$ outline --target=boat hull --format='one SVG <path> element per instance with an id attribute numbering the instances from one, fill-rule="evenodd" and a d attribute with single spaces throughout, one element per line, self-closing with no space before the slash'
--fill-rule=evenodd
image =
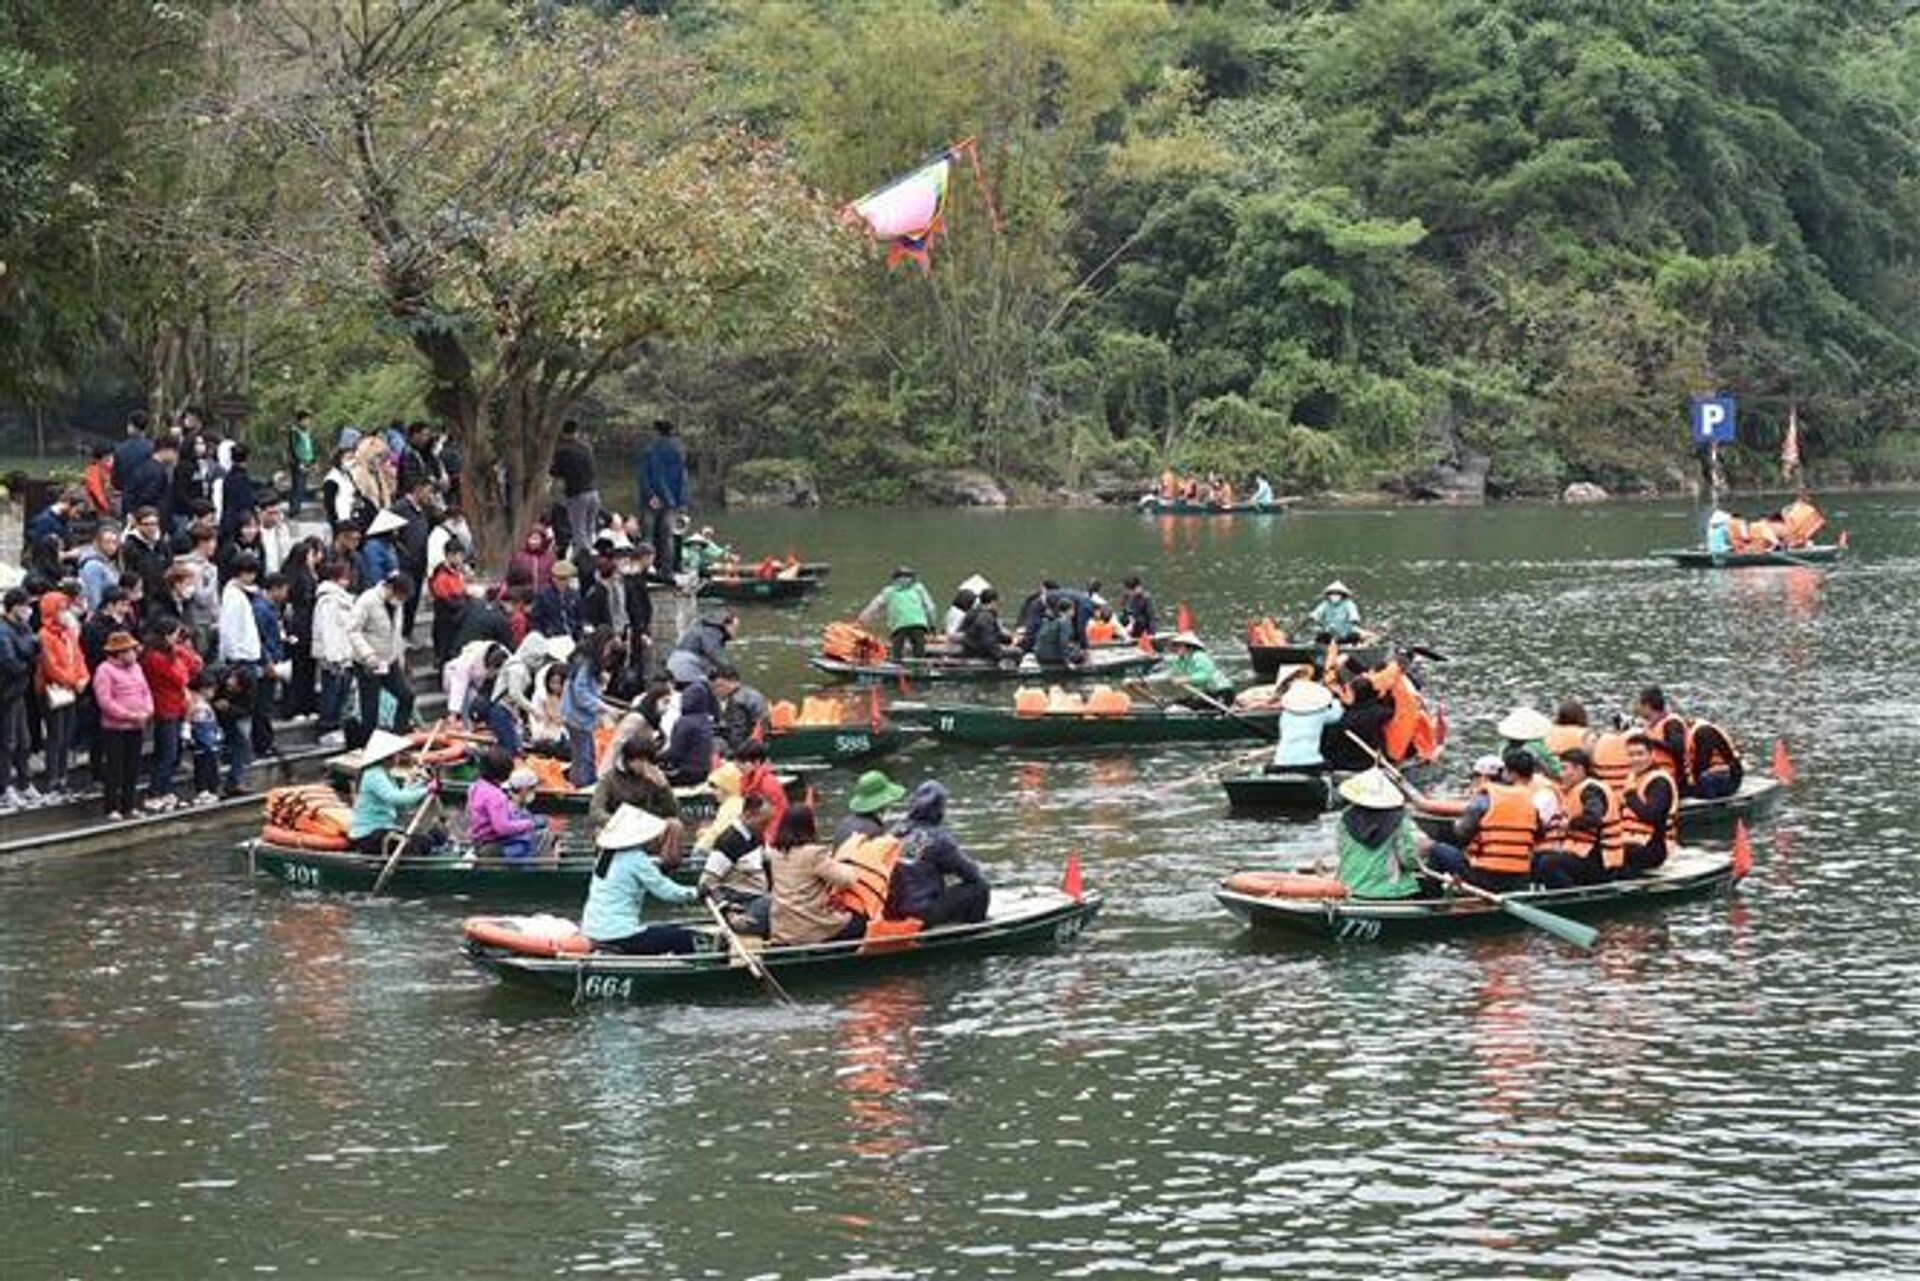
<path id="1" fill-rule="evenodd" d="M 518 901 L 583 901 L 597 856 L 589 848 L 562 845 L 560 858 L 544 862 L 465 861 L 463 848 L 450 855 L 400 860 L 384 891 L 398 897 L 460 896 Z M 298 888 L 341 893 L 370 893 L 386 860 L 354 851 L 307 850 L 282 846 L 260 839 L 247 843 L 249 864 L 256 873 Z M 668 872 L 673 880 L 692 884 L 700 873 L 699 861 L 689 856 Z"/>
<path id="2" fill-rule="evenodd" d="M 1471 897 L 1438 899 L 1380 900 L 1280 898 L 1241 893 L 1221 887 L 1215 895 L 1224 908 L 1256 931 L 1344 943 L 1369 943 L 1440 936 L 1519 926 L 1521 922 L 1487 901 Z M 1724 889 L 1733 881 L 1730 856 L 1696 851 L 1679 851 L 1657 872 L 1636 879 L 1556 891 L 1531 891 L 1507 897 L 1565 916 L 1587 918 L 1682 901 Z"/>
<path id="3" fill-rule="evenodd" d="M 1270 740 L 1277 735 L 1278 710 L 1251 711 L 1238 718 L 1203 712 L 1181 713 L 1142 708 L 1117 717 L 1070 714 L 1020 716 L 1005 708 L 940 706 L 907 707 L 896 703 L 892 715 L 908 717 L 939 738 L 975 746 L 1033 748 L 1130 746 L 1168 743 Z"/>
<path id="4" fill-rule="evenodd" d="M 1017 663 L 997 664 L 985 660 L 931 659 L 860 665 L 816 655 L 809 660 L 813 667 L 834 679 L 869 684 L 893 684 L 899 682 L 943 682 L 1020 680 L 1049 683 L 1111 679 L 1148 671 L 1160 662 L 1157 656 L 1126 647 L 1095 651 L 1082 666 L 1021 669 Z"/>
<path id="5" fill-rule="evenodd" d="M 1321 672 L 1327 650 L 1324 646 L 1300 645 L 1258 646 L 1250 644 L 1246 647 L 1255 677 L 1272 680 L 1282 667 L 1311 666 L 1317 675 Z M 1385 646 L 1364 645 L 1351 648 L 1343 648 L 1338 651 L 1340 656 L 1354 658 L 1367 668 L 1376 668 L 1385 663 L 1391 655 Z"/>
<path id="6" fill-rule="evenodd" d="M 1784 785 L 1772 775 L 1760 773 L 1747 776 L 1740 791 L 1731 797 L 1709 800 L 1690 798 L 1681 801 L 1678 827 L 1682 841 L 1724 835 L 1739 821 L 1754 822 L 1773 814 L 1784 795 Z M 1415 811 L 1413 817 L 1420 829 L 1435 840 L 1455 841 L 1452 816 Z"/>
<path id="7" fill-rule="evenodd" d="M 837 765 L 864 761 L 891 753 L 902 747 L 906 740 L 905 732 L 898 725 L 884 724 L 877 728 L 859 724 L 830 726 L 798 726 L 772 734 L 767 741 L 769 760 L 781 764 L 799 763 Z"/>
<path id="8" fill-rule="evenodd" d="M 1100 907 L 1101 897 L 1093 891 L 1076 900 L 1055 889 L 996 887 L 994 905 L 987 921 L 971 925 L 952 925 L 901 938 L 870 942 L 863 940 L 760 950 L 757 957 L 784 986 L 817 979 L 877 976 L 910 965 L 1056 947 L 1071 943 L 1092 923 Z M 712 949 L 685 956 L 631 957 L 602 953 L 548 957 L 526 955 L 467 939 L 461 945 L 473 965 L 510 983 L 544 989 L 580 1002 L 625 1002 L 754 991 L 758 981 L 715 940 L 707 939 Z"/>
<path id="9" fill-rule="evenodd" d="M 1337 787 L 1349 774 L 1336 771 L 1283 771 L 1270 773 L 1252 774 L 1224 779 L 1223 784 L 1230 807 L 1237 812 L 1260 812 L 1311 817 L 1339 808 L 1343 803 L 1337 793 Z"/>
<path id="10" fill-rule="evenodd" d="M 1226 506 L 1191 500 L 1169 500 L 1153 497 L 1141 501 L 1139 507 L 1143 514 L 1166 516 L 1196 515 L 1215 516 L 1280 516 L 1287 512 L 1283 503 L 1256 504 L 1249 502 L 1239 502 Z"/>
<path id="11" fill-rule="evenodd" d="M 703 580 L 696 591 L 699 598 L 741 603 L 793 604 L 801 602 L 821 589 L 824 581 L 819 577 L 803 577 L 762 579 L 752 577 L 730 578 L 711 578 Z"/>
<path id="12" fill-rule="evenodd" d="M 1701 549 L 1663 549 L 1650 554 L 1655 558 L 1665 560 L 1679 567 L 1697 569 L 1764 568 L 1788 568 L 1831 565 L 1841 559 L 1843 548 L 1835 545 L 1817 545 L 1780 552 L 1754 553 L 1711 553 Z"/>

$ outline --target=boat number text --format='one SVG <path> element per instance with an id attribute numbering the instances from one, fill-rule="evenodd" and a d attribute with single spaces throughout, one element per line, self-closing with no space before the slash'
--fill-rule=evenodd
<path id="1" fill-rule="evenodd" d="M 583 978 L 581 984 L 581 996 L 586 999 L 626 999 L 632 997 L 634 980 L 630 976 L 590 975 Z"/>
<path id="2" fill-rule="evenodd" d="M 940 716 L 938 719 L 938 727 L 943 732 L 950 732 L 954 730 L 956 722 L 954 716 Z"/>
<path id="3" fill-rule="evenodd" d="M 295 864 L 283 864 L 282 875 L 285 880 L 294 885 L 318 888 L 321 882 L 320 868 Z"/>
<path id="4" fill-rule="evenodd" d="M 1340 922 L 1336 938 L 1341 941 L 1374 941 L 1379 937 L 1382 923 L 1377 920 L 1361 918 L 1347 918 Z"/>
<path id="5" fill-rule="evenodd" d="M 842 734 L 835 737 L 835 748 L 838 753 L 862 753 L 870 750 L 871 744 L 869 737 L 864 734 Z"/>

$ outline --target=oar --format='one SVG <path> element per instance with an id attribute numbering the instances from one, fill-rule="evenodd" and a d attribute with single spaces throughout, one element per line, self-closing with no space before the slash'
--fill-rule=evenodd
<path id="1" fill-rule="evenodd" d="M 1206 705 L 1241 724 L 1248 727 L 1269 740 L 1278 739 L 1277 731 L 1273 728 L 1244 716 L 1225 704 L 1194 687 L 1184 680 L 1176 679 L 1174 684 Z"/>
<path id="2" fill-rule="evenodd" d="M 1423 869 L 1449 885 L 1490 903 L 1517 919 L 1550 933 L 1570 944 L 1584 950 L 1591 949 L 1599 933 L 1594 928 L 1483 888 L 1456 876 L 1437 873 L 1423 864 Z M 1349 731 L 1346 736 L 1365 751 L 1388 778 L 1410 799 L 1417 803 L 1424 798 L 1405 779 L 1395 767 L 1363 740 Z"/>
<path id="3" fill-rule="evenodd" d="M 735 932 L 726 920 L 723 911 L 711 898 L 704 900 L 709 913 L 712 917 L 719 933 L 727 943 L 731 954 L 739 957 L 754 977 L 764 983 L 782 1003 L 790 1006 L 795 1003 L 762 962 L 743 945 Z"/>
<path id="4" fill-rule="evenodd" d="M 397 840 L 389 836 L 392 849 L 370 892 L 376 896 L 381 894 L 416 832 L 422 818 L 432 804 L 431 793 L 417 808 L 406 830 Z M 418 754 L 423 757 L 430 752 L 439 732 L 439 725 L 435 724 Z"/>

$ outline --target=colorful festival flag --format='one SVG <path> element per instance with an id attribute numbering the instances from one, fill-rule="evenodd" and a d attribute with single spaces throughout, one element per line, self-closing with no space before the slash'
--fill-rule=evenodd
<path id="1" fill-rule="evenodd" d="M 1797 414 L 1797 405 L 1791 405 L 1786 430 L 1781 449 L 1781 462 L 1784 479 L 1791 479 L 1800 465 L 1799 428 Z"/>
<path id="2" fill-rule="evenodd" d="M 914 260 L 924 272 L 930 268 L 930 252 L 935 238 L 945 228 L 947 197 L 954 163 L 964 155 L 969 161 L 995 230 L 1002 226 L 982 173 L 975 141 L 970 138 L 950 145 L 928 163 L 843 207 L 840 214 L 844 222 L 862 224 L 874 239 L 888 243 L 886 265 L 890 268 L 904 259 Z"/>

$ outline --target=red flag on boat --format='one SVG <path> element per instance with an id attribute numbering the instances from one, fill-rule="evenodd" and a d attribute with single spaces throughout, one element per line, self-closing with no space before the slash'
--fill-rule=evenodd
<path id="1" fill-rule="evenodd" d="M 1193 615 L 1185 602 L 1179 602 L 1176 608 L 1176 631 L 1193 631 Z"/>
<path id="2" fill-rule="evenodd" d="M 1795 780 L 1796 772 L 1783 738 L 1776 739 L 1771 760 L 1771 771 L 1781 783 L 1791 785 Z"/>
<path id="3" fill-rule="evenodd" d="M 1078 850 L 1071 850 L 1065 867 L 1061 887 L 1063 892 L 1076 901 L 1083 897 L 1083 885 Z"/>
<path id="4" fill-rule="evenodd" d="M 868 711 L 870 724 L 876 732 L 881 726 L 882 720 L 881 702 L 878 686 L 869 686 L 869 706 Z"/>
<path id="5" fill-rule="evenodd" d="M 1151 633 L 1142 632 L 1137 641 L 1137 646 L 1140 651 L 1149 655 L 1157 653 L 1155 647 Z"/>
<path id="6" fill-rule="evenodd" d="M 1733 841 L 1731 870 L 1735 882 L 1743 879 L 1751 872 L 1753 857 L 1749 833 L 1745 820 L 1738 820 L 1736 824 Z"/>

